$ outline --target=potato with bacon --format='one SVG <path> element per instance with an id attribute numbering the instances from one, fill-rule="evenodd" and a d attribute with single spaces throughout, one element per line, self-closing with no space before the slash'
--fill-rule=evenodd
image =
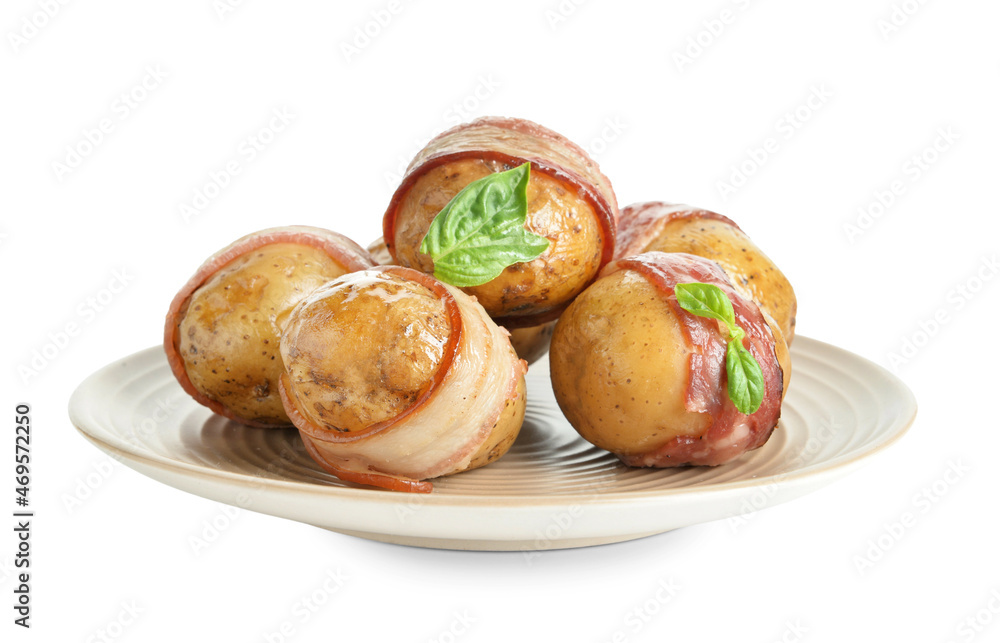
<path id="1" fill-rule="evenodd" d="M 430 492 L 433 486 L 428 480 L 483 466 L 504 455 L 516 437 L 524 417 L 526 364 L 515 355 L 507 336 L 473 299 L 458 289 L 415 270 L 396 266 L 383 266 L 342 276 L 311 293 L 292 311 L 280 343 L 284 368 L 279 385 L 284 406 L 315 462 L 342 480 L 399 491 Z"/>
<path id="2" fill-rule="evenodd" d="M 474 295 L 496 321 L 509 329 L 539 325 L 555 319 L 571 300 L 592 282 L 600 268 L 613 258 L 618 205 L 610 183 L 585 151 L 564 137 L 537 124 L 521 119 L 486 117 L 458 126 L 435 137 L 413 159 L 383 218 L 384 240 L 396 263 L 437 275 L 442 261 L 453 259 L 429 248 L 424 241 L 434 219 L 472 183 L 528 165 L 531 171 L 526 186 L 527 230 L 548 242 L 533 258 L 509 264 L 484 282 L 458 284 L 468 293 Z M 471 269 L 475 261 L 469 260 L 464 267 Z"/>
<path id="3" fill-rule="evenodd" d="M 720 465 L 764 444 L 777 423 L 789 365 L 788 352 L 780 331 L 752 301 L 740 296 L 718 264 L 696 256 L 680 253 L 649 252 L 617 260 L 603 270 L 600 278 L 574 301 L 557 323 L 550 351 L 551 380 L 560 408 L 577 431 L 590 442 L 614 453 L 629 466 Z"/>
<path id="4" fill-rule="evenodd" d="M 200 403 L 219 414 L 251 426 L 266 427 L 287 426 L 291 423 L 284 411 L 278 391 L 281 363 L 278 349 L 281 331 L 291 308 L 315 288 L 340 275 L 375 265 L 368 253 L 347 238 L 327 230 L 304 226 L 294 226 L 261 230 L 240 239 L 208 258 L 172 300 L 167 316 L 164 333 L 164 346 L 171 369 L 184 390 Z"/>
<path id="5" fill-rule="evenodd" d="M 651 251 L 689 253 L 709 259 L 719 264 L 731 280 L 734 288 L 743 296 L 752 300 L 778 323 L 789 346 L 794 338 L 797 303 L 792 286 L 780 269 L 749 238 L 737 224 L 725 216 L 699 208 L 660 202 L 635 203 L 622 210 L 616 259 Z"/>

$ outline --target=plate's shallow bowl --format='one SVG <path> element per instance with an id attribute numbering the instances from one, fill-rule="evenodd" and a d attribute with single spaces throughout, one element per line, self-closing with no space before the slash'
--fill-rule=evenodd
<path id="1" fill-rule="evenodd" d="M 308 457 L 295 430 L 252 429 L 215 415 L 189 398 L 172 377 L 161 348 L 154 347 L 112 363 L 87 378 L 72 395 L 69 408 L 73 423 L 91 443 L 147 476 L 199 496 L 357 536 L 394 543 L 441 548 L 489 550 L 536 550 L 585 546 L 634 539 L 697 523 L 740 515 L 804 495 L 844 475 L 903 435 L 916 414 L 916 402 L 907 387 L 884 369 L 844 350 L 804 337 L 797 337 L 792 352 L 794 374 L 779 424 L 770 440 L 761 448 L 729 464 L 713 468 L 639 469 L 625 467 L 614 456 L 583 441 L 561 415 L 550 388 L 547 359 L 533 365 L 528 375 L 528 413 L 520 436 L 508 454 L 488 467 L 437 480 L 432 494 L 408 494 L 355 486 L 325 473 Z"/>

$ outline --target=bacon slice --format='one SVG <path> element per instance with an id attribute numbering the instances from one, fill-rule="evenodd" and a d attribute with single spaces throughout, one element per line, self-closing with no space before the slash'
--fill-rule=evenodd
<path id="1" fill-rule="evenodd" d="M 644 202 L 630 205 L 622 209 L 618 227 L 615 255 L 616 259 L 638 254 L 645 252 L 651 242 L 658 238 L 667 224 L 682 217 L 715 219 L 724 222 L 742 231 L 736 223 L 724 215 L 687 205 L 662 202 Z"/>
<path id="2" fill-rule="evenodd" d="M 783 384 L 783 374 L 777 358 L 774 334 L 757 306 L 737 293 L 723 270 L 715 263 L 703 258 L 683 253 L 649 252 L 614 261 L 603 270 L 602 277 L 623 269 L 637 272 L 658 288 L 667 304 L 681 324 L 684 335 L 691 350 L 685 404 L 686 411 L 710 414 L 712 421 L 707 430 L 699 437 L 678 436 L 651 452 L 636 455 L 618 455 L 628 466 L 667 467 L 685 465 L 720 465 L 764 444 L 770 436 L 779 419 Z M 765 388 L 764 399 L 759 409 L 750 416 L 740 413 L 728 396 L 725 363 L 726 338 L 715 320 L 695 316 L 682 309 L 676 299 L 674 288 L 677 283 L 701 282 L 719 286 L 732 302 L 737 323 L 745 332 L 744 344 L 761 366 Z"/>

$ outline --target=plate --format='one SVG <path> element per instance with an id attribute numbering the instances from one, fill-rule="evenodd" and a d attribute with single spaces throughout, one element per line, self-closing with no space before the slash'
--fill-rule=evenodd
<path id="1" fill-rule="evenodd" d="M 160 347 L 150 348 L 110 364 L 87 378 L 75 391 L 68 405 L 72 422 L 89 441 L 128 466 L 160 482 L 209 499 L 359 537 L 399 544 L 449 549 L 534 551 L 595 545 L 635 539 L 703 522 L 728 518 L 743 520 L 745 515 L 809 493 L 845 475 L 903 436 L 916 415 L 916 401 L 902 381 L 872 362 L 825 343 L 797 335 L 792 351 L 793 375 L 779 425 L 766 445 L 724 466 L 649 470 L 626 467 L 610 454 L 583 441 L 561 415 L 549 383 L 548 362 L 544 358 L 529 368 L 526 421 L 510 453 L 487 467 L 436 480 L 432 494 L 407 494 L 357 486 L 337 479 L 312 463 L 294 430 L 249 428 L 215 415 L 189 398 L 175 381 Z"/>

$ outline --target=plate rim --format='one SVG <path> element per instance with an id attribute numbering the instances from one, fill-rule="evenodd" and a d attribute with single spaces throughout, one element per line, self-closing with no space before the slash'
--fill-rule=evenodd
<path id="1" fill-rule="evenodd" d="M 862 356 L 826 342 L 797 334 L 796 340 L 815 345 L 815 349 L 832 351 L 850 360 L 859 360 L 874 370 L 900 394 L 898 400 L 906 414 L 895 418 L 879 439 L 861 450 L 788 472 L 735 480 L 658 489 L 582 493 L 578 492 L 533 496 L 510 494 L 454 495 L 435 491 L 428 494 L 409 494 L 379 489 L 336 486 L 276 478 L 258 477 L 179 461 L 155 452 L 144 453 L 114 444 L 87 430 L 80 415 L 88 403 L 86 398 L 96 381 L 129 360 L 148 359 L 151 353 L 162 352 L 162 346 L 152 346 L 113 360 L 87 376 L 74 390 L 69 399 L 68 407 L 70 422 L 85 439 L 99 449 L 126 464 L 132 459 L 144 465 L 177 474 L 184 474 L 231 484 L 244 484 L 251 480 L 258 490 L 264 488 L 283 493 L 293 492 L 347 500 L 361 500 L 370 503 L 396 505 L 401 500 L 411 500 L 418 495 L 421 506 L 494 508 L 500 509 L 510 505 L 535 508 L 548 506 L 560 508 L 569 505 L 597 506 L 611 504 L 713 495 L 723 496 L 772 483 L 786 485 L 846 474 L 902 439 L 913 425 L 919 408 L 916 397 L 903 380 L 880 365 Z"/>

